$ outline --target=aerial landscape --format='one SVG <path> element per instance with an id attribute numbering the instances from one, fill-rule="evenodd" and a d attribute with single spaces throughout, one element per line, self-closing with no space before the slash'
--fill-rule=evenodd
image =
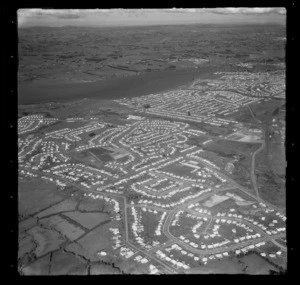
<path id="1" fill-rule="evenodd" d="M 19 12 L 18 47 L 18 225 L 18 271 L 20 275 L 185 274 L 239 274 L 260 275 L 283 274 L 287 271 L 285 120 L 286 110 L 285 85 L 285 60 L 286 28 L 284 22 L 238 22 L 238 13 L 246 17 L 271 17 L 273 12 L 275 19 L 284 19 L 285 15 L 281 8 L 256 12 L 223 9 L 209 11 L 211 19 L 232 16 L 237 22 L 180 23 L 179 16 L 199 13 L 192 9 L 171 9 L 160 24 L 135 24 L 121 26 L 116 24 L 97 26 L 82 24 L 81 19 L 106 17 L 100 13 L 111 13 L 111 20 L 121 21 L 130 12 L 110 11 L 88 11 L 28 9 Z M 149 22 L 157 11 L 142 12 L 141 18 L 148 17 Z M 139 19 L 139 10 L 131 11 L 130 19 Z"/>

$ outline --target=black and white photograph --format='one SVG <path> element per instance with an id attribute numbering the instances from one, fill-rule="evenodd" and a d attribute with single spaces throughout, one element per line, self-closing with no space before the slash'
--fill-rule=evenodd
<path id="1" fill-rule="evenodd" d="M 18 222 L 18 250 L 17 271 L 20 276 L 111 275 L 285 275 L 287 271 L 286 206 L 286 52 L 287 34 L 286 23 L 287 11 L 285 7 L 235 7 L 189 8 L 167 8 L 56 9 L 52 8 L 21 8 L 17 10 L 18 68 L 17 74 Z"/>

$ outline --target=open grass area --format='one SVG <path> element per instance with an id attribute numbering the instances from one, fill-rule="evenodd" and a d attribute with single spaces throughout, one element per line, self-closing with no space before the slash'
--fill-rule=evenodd
<path id="1" fill-rule="evenodd" d="M 189 238 L 192 238 L 191 229 L 197 224 L 201 222 L 201 224 L 197 230 L 198 233 L 200 233 L 204 230 L 205 230 L 208 224 L 209 224 L 209 220 L 205 221 L 203 219 L 199 219 L 193 218 L 187 216 L 187 212 L 183 212 L 185 213 L 181 214 L 176 225 L 172 226 L 171 224 L 170 229 L 170 233 L 173 235 L 178 238 L 178 237 L 182 235 L 185 236 L 189 236 Z"/>
<path id="2" fill-rule="evenodd" d="M 286 195 L 285 182 L 280 179 L 280 178 L 276 176 L 270 167 L 268 160 L 266 157 L 266 153 L 267 152 L 263 151 L 260 156 L 257 157 L 255 165 L 255 172 L 257 179 L 257 183 L 260 195 L 264 199 L 270 203 L 276 206 L 281 207 L 285 207 L 285 197 Z"/>
<path id="3" fill-rule="evenodd" d="M 58 192 L 57 187 L 54 183 L 50 182 L 46 182 L 39 178 L 40 179 L 35 179 L 28 182 L 22 181 L 19 184 L 19 200 L 18 198 L 19 206 L 19 216 L 26 217 L 30 215 L 34 214 L 50 206 L 51 205 L 63 200 L 64 198 L 62 194 Z"/>
<path id="4" fill-rule="evenodd" d="M 197 268 L 193 268 L 189 270 L 188 269 L 188 273 L 193 274 L 243 274 L 241 266 L 234 260 L 226 259 L 227 260 L 223 260 L 210 262 L 206 265 L 201 265 L 201 266 Z"/>
<path id="5" fill-rule="evenodd" d="M 283 104 L 284 100 L 280 100 L 272 99 L 270 101 L 264 102 L 260 104 L 255 105 L 252 107 L 251 108 L 257 119 L 263 122 L 269 121 L 272 119 L 274 110 L 275 110 Z"/>
<path id="6" fill-rule="evenodd" d="M 78 203 L 72 200 L 65 200 L 52 206 L 43 211 L 39 212 L 35 217 L 42 218 L 46 216 L 62 212 L 70 211 L 75 209 L 77 204 Z"/>
<path id="7" fill-rule="evenodd" d="M 91 265 L 90 272 L 91 275 L 105 275 L 120 274 L 120 271 L 116 268 L 111 265 L 99 262 L 100 263 L 95 263 Z"/>
<path id="8" fill-rule="evenodd" d="M 243 271 L 247 274 L 256 275 L 265 275 L 270 274 L 270 270 L 273 270 L 277 272 L 277 268 L 273 266 L 257 254 L 249 254 L 244 257 L 240 258 L 239 261 L 243 267 Z"/>
<path id="9" fill-rule="evenodd" d="M 80 239 L 75 243 L 70 244 L 66 249 L 69 251 L 76 253 L 74 254 L 79 254 L 92 261 L 96 261 L 100 259 L 99 258 L 97 254 L 98 251 L 104 250 L 108 251 L 112 251 L 111 245 L 111 234 L 109 230 L 110 225 L 109 223 L 100 226 L 96 228 Z"/>
<path id="10" fill-rule="evenodd" d="M 45 254 L 54 250 L 58 249 L 60 245 L 64 240 L 64 239 L 61 234 L 56 231 L 46 228 L 38 226 L 36 226 L 31 229 L 28 232 L 33 238 L 35 242 L 37 245 L 34 251 L 35 255 L 39 257 Z"/>
<path id="11" fill-rule="evenodd" d="M 244 155 L 248 156 L 260 147 L 260 144 L 254 144 L 250 143 L 233 141 L 225 140 L 218 140 L 218 142 L 212 142 L 202 147 L 206 150 L 214 152 L 221 156 L 225 157 L 232 158 L 236 155 Z"/>
<path id="12" fill-rule="evenodd" d="M 212 207 L 209 207 L 205 206 L 213 213 L 211 214 L 215 214 L 219 212 L 226 212 L 230 210 L 231 209 L 236 209 L 237 207 L 236 202 L 231 198 L 232 199 L 227 199 L 222 202 L 217 204 Z M 205 201 L 202 205 L 203 206 L 207 205 Z"/>
<path id="13" fill-rule="evenodd" d="M 192 176 L 191 171 L 194 169 L 192 168 L 178 163 L 174 163 L 172 164 L 160 169 L 160 170 L 172 173 L 179 176 Z"/>
<path id="14" fill-rule="evenodd" d="M 112 151 L 110 151 L 110 150 L 99 147 L 97 148 L 93 148 L 89 150 L 92 153 L 97 156 L 100 156 L 101 158 L 102 155 L 112 153 Z"/>
<path id="15" fill-rule="evenodd" d="M 49 217 L 51 218 L 42 219 L 41 224 L 47 227 L 52 227 L 68 238 L 68 239 L 72 241 L 77 239 L 82 235 L 86 232 L 85 231 L 81 229 L 81 228 L 70 223 L 68 221 L 57 215 L 53 216 Z"/>
<path id="16" fill-rule="evenodd" d="M 72 212 L 70 212 L 64 213 L 64 215 L 75 221 L 79 223 L 86 228 L 90 229 L 103 222 L 109 220 L 108 216 L 107 214 L 99 213 L 83 213 L 76 211 Z"/>
<path id="17" fill-rule="evenodd" d="M 272 166 L 272 168 L 275 174 L 279 176 L 280 178 L 285 179 L 287 163 L 286 158 L 286 152 L 285 148 L 283 144 L 280 144 L 270 143 L 270 162 Z"/>
<path id="18" fill-rule="evenodd" d="M 228 174 L 229 176 L 243 186 L 250 190 L 253 195 L 256 191 L 252 190 L 253 186 L 251 180 L 250 172 L 251 170 L 251 158 L 246 156 L 238 156 L 236 161 L 234 163 L 234 168 L 231 174 Z"/>
<path id="19" fill-rule="evenodd" d="M 50 255 L 50 253 L 42 258 L 36 261 L 25 267 L 20 270 L 22 274 L 26 276 L 27 275 L 31 276 L 34 275 L 48 275 L 49 273 Z"/>
<path id="20" fill-rule="evenodd" d="M 87 269 L 88 267 L 86 263 L 81 261 L 75 256 L 71 254 L 65 253 L 61 251 L 57 251 L 59 252 L 55 252 L 53 255 L 52 254 L 50 275 L 86 275 L 87 273 Z"/>

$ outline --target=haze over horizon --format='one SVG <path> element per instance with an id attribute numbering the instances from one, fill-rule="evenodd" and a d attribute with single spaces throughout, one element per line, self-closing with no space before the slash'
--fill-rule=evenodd
<path id="1" fill-rule="evenodd" d="M 197 9 L 191 8 L 153 9 L 18 9 L 18 24 L 19 28 L 31 27 L 35 26 L 56 27 L 70 26 L 93 27 L 126 26 L 177 25 L 175 24 L 279 24 L 284 25 L 286 20 L 286 8 L 276 8 L 205 8 Z"/>

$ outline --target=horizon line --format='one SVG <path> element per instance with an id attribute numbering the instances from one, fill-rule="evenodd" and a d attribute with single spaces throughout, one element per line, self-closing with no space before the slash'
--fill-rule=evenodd
<path id="1" fill-rule="evenodd" d="M 18 29 L 39 28 L 67 28 L 65 27 L 72 28 L 118 28 L 139 27 L 148 27 L 169 26 L 247 26 L 275 26 L 286 26 L 286 22 L 282 23 L 273 21 L 275 22 L 269 22 L 263 23 L 257 22 L 255 23 L 251 22 L 247 22 L 239 23 L 241 22 L 227 23 L 177 23 L 171 24 L 173 23 L 163 24 L 144 24 L 146 25 L 141 24 L 121 25 L 110 25 L 112 24 L 104 25 L 83 25 L 85 24 L 79 25 L 81 24 L 75 25 L 63 25 L 59 26 L 45 25 L 19 26 L 18 24 Z"/>

